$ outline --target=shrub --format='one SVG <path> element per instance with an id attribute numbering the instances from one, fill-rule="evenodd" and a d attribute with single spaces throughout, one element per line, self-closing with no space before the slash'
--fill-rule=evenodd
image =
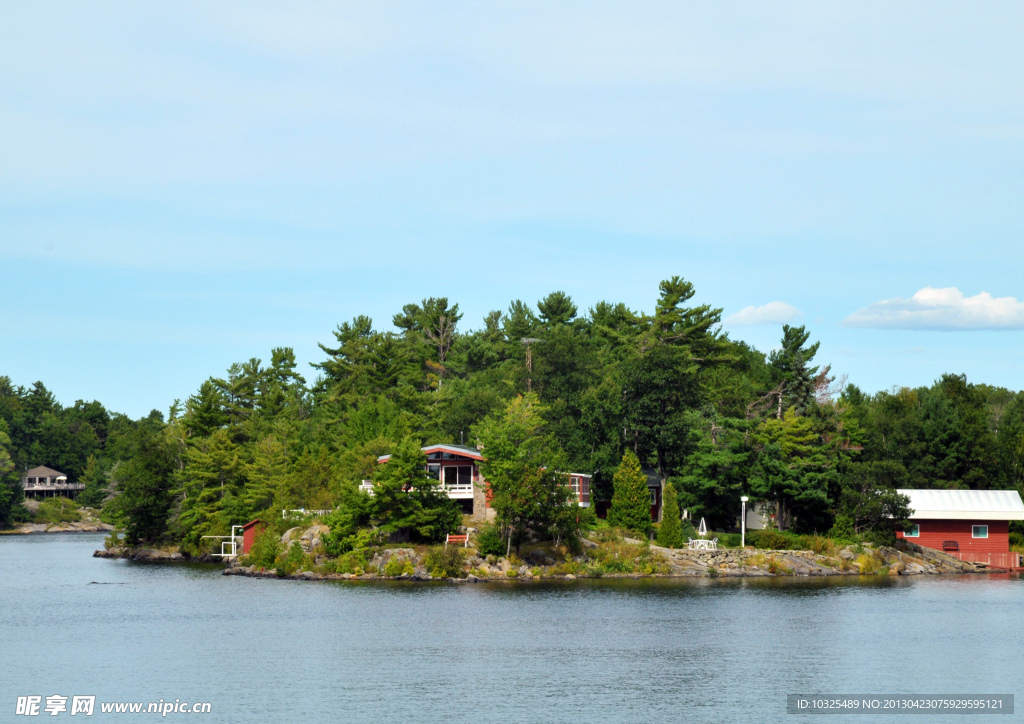
<path id="1" fill-rule="evenodd" d="M 1017 532 L 1009 532 L 1009 543 L 1011 547 L 1024 547 L 1024 534 Z"/>
<path id="2" fill-rule="evenodd" d="M 675 487 L 671 483 L 667 483 L 664 490 L 663 520 L 658 528 L 657 537 L 658 545 L 670 548 L 678 548 L 684 544 L 680 514 Z"/>
<path id="3" fill-rule="evenodd" d="M 767 570 L 774 575 L 787 575 L 792 573 L 792 569 L 786 566 L 783 562 L 778 560 L 773 556 L 767 561 Z"/>
<path id="4" fill-rule="evenodd" d="M 277 558 L 280 554 L 281 545 L 278 537 L 274 532 L 264 529 L 257 532 L 251 549 L 244 562 L 250 565 L 254 565 L 261 569 L 267 569 L 273 567 Z"/>
<path id="5" fill-rule="evenodd" d="M 716 533 L 712 536 L 718 538 L 718 543 L 719 547 L 725 547 L 738 548 L 741 542 L 741 538 L 740 534 L 722 533 Z"/>
<path id="6" fill-rule="evenodd" d="M 76 522 L 81 520 L 81 513 L 77 504 L 68 498 L 54 497 L 41 502 L 34 516 L 35 523 L 56 524 L 70 522 Z"/>
<path id="7" fill-rule="evenodd" d="M 823 536 L 813 535 L 804 537 L 804 541 L 807 547 L 816 554 L 821 555 L 834 555 L 834 543 L 828 538 Z"/>
<path id="8" fill-rule="evenodd" d="M 424 567 L 436 578 L 452 578 L 461 576 L 464 564 L 464 549 L 454 546 L 436 546 L 429 549 L 424 558 Z"/>
<path id="9" fill-rule="evenodd" d="M 112 531 L 106 538 L 104 541 L 104 547 L 109 550 L 110 548 L 119 546 L 123 543 L 123 539 L 122 539 L 117 531 Z"/>
<path id="10" fill-rule="evenodd" d="M 613 477 L 613 496 L 607 520 L 611 525 L 621 527 L 645 535 L 651 530 L 650 495 L 647 484 L 647 477 L 643 472 L 639 461 L 633 451 L 627 448 L 620 464 Z"/>
<path id="11" fill-rule="evenodd" d="M 849 516 L 842 514 L 836 516 L 834 524 L 827 534 L 829 538 L 840 540 L 852 540 L 855 535 L 853 519 Z"/>
<path id="12" fill-rule="evenodd" d="M 477 550 L 480 555 L 485 557 L 489 555 L 499 556 L 504 555 L 507 549 L 505 542 L 498 527 L 494 525 L 486 525 L 480 529 L 476 536 L 476 544 Z"/>
<path id="13" fill-rule="evenodd" d="M 594 529 L 598 524 L 598 520 L 595 507 L 592 502 L 590 506 L 578 508 L 578 524 L 580 532 L 583 533 Z"/>
<path id="14" fill-rule="evenodd" d="M 360 575 L 365 571 L 368 566 L 365 556 L 362 551 L 356 550 L 344 554 L 337 559 L 335 563 L 335 569 L 337 573 L 344 573 Z"/>
<path id="15" fill-rule="evenodd" d="M 885 562 L 877 552 L 873 551 L 859 555 L 856 560 L 861 573 L 870 575 L 878 572 L 886 566 Z"/>
<path id="16" fill-rule="evenodd" d="M 405 559 L 394 556 L 386 564 L 384 568 L 385 575 L 395 577 L 405 574 L 413 575 L 414 571 L 414 567 L 412 563 L 409 559 Z"/>
<path id="17" fill-rule="evenodd" d="M 802 549 L 806 546 L 803 537 L 792 533 L 768 529 L 751 531 L 747 532 L 747 539 L 755 548 L 773 550 L 791 550 Z"/>
<path id="18" fill-rule="evenodd" d="M 278 576 L 282 576 L 291 575 L 302 568 L 306 561 L 306 557 L 304 552 L 300 543 L 296 541 L 290 547 L 285 555 L 279 555 L 276 562 L 276 572 Z"/>

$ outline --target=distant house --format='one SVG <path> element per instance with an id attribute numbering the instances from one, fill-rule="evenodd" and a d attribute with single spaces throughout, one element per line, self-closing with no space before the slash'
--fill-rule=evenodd
<path id="1" fill-rule="evenodd" d="M 913 525 L 909 532 L 898 531 L 897 536 L 925 547 L 943 551 L 964 561 L 984 563 L 993 567 L 1015 568 L 1020 566 L 1020 555 L 1009 551 L 1009 520 L 1024 520 L 1024 503 L 1016 490 L 939 490 L 901 489 L 897 491 L 910 498 L 909 506 L 913 512 L 909 520 Z"/>
<path id="2" fill-rule="evenodd" d="M 480 465 L 485 459 L 482 453 L 475 448 L 461 445 L 439 444 L 421 448 L 426 457 L 425 469 L 430 477 L 438 481 L 442 490 L 452 499 L 458 501 L 464 512 L 471 515 L 475 520 L 484 521 L 494 517 L 494 512 L 490 505 L 490 493 L 488 485 L 480 471 Z M 590 483 L 592 475 L 584 473 L 568 473 L 575 500 L 580 507 L 588 507 L 590 503 Z M 364 480 L 360 487 L 367 492 L 372 492 L 372 481 Z M 378 463 L 385 464 L 390 460 L 390 454 L 378 457 Z"/>
<path id="3" fill-rule="evenodd" d="M 44 466 L 40 466 L 27 471 L 23 476 L 21 480 L 26 499 L 37 499 L 57 497 L 65 497 L 73 499 L 85 488 L 84 483 L 70 483 L 65 474 Z"/>

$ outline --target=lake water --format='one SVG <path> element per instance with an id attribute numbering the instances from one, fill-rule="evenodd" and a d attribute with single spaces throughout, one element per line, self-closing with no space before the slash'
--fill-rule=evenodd
<path id="1" fill-rule="evenodd" d="M 96 695 L 96 720 L 155 720 L 156 714 L 100 714 L 99 701 L 210 701 L 212 712 L 193 719 L 208 722 L 632 722 L 807 722 L 815 717 L 786 714 L 786 694 L 1017 694 L 1024 675 L 1024 583 L 1018 576 L 778 580 L 608 580 L 526 584 L 449 584 L 302 582 L 226 577 L 215 566 L 141 564 L 90 557 L 103 540 L 101 535 L 0 536 L 0 721 L 32 721 L 14 715 L 17 696 Z M 910 721 L 973 721 L 979 716 L 923 715 Z M 886 715 L 846 715 L 839 722 L 898 720 Z M 1024 720 L 1024 712 L 1015 716 L 984 716 L 990 722 Z M 62 722 L 68 712 L 38 720 Z M 193 718 L 172 712 L 167 721 Z"/>

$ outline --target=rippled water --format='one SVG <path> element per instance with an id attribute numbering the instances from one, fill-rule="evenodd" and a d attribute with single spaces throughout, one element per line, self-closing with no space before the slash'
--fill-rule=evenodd
<path id="1" fill-rule="evenodd" d="M 785 714 L 787 693 L 1015 694 L 1024 674 L 1024 584 L 1019 577 L 670 581 L 603 580 L 533 584 L 453 584 L 293 582 L 221 576 L 213 566 L 141 564 L 90 558 L 102 535 L 0 536 L 0 721 L 33 719 L 13 716 L 17 695 L 96 695 L 98 701 L 210 701 L 213 713 L 195 719 L 210 722 L 652 722 L 671 721 L 730 722 L 810 721 L 810 717 Z M 885 716 L 846 715 L 839 722 L 896 720 Z M 970 721 L 977 717 L 921 716 L 912 721 Z M 107 716 L 122 721 L 155 719 L 153 714 Z M 984 717 L 993 722 L 1024 719 L 1020 715 Z"/>

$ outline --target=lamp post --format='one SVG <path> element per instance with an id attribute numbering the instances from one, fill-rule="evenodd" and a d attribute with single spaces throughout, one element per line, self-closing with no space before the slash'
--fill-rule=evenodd
<path id="1" fill-rule="evenodd" d="M 749 499 L 748 496 L 741 496 L 741 548 L 745 548 L 745 506 Z"/>

